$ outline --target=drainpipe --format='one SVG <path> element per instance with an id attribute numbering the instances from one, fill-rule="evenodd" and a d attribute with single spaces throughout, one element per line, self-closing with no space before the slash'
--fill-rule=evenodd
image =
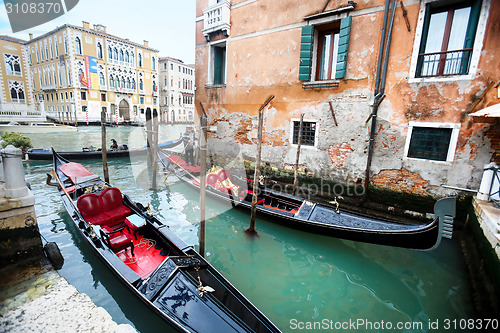
<path id="1" fill-rule="evenodd" d="M 380 50 L 378 60 L 375 86 L 374 95 L 374 99 L 371 117 L 372 122 L 371 127 L 368 151 L 367 164 L 365 174 L 365 182 L 364 186 L 367 190 L 370 180 L 370 172 L 374 146 L 377 114 L 379 106 L 385 96 L 384 94 L 389 60 L 390 47 L 391 43 L 396 4 L 396 0 L 386 0 L 386 4 L 384 14 L 384 20 L 380 44 Z M 389 3 L 391 12 L 389 26 L 386 39 L 386 32 L 388 19 Z"/>

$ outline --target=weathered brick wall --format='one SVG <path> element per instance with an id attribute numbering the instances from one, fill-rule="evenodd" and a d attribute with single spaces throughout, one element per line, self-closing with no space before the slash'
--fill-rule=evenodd
<path id="1" fill-rule="evenodd" d="M 383 170 L 377 174 L 372 177 L 371 184 L 375 186 L 399 192 L 410 193 L 420 195 L 428 195 L 427 191 L 431 185 L 426 181 L 417 173 L 410 172 L 409 170 L 403 169 L 398 170 Z"/>
<path id="2" fill-rule="evenodd" d="M 491 162 L 496 162 L 494 163 L 500 164 L 500 132 L 499 127 L 500 129 L 500 124 L 495 125 L 497 126 L 491 126 L 485 134 L 491 141 L 491 147 L 494 151 L 492 155 Z"/>

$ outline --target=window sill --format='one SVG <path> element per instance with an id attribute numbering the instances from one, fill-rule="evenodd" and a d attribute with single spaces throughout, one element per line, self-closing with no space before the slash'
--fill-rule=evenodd
<path id="1" fill-rule="evenodd" d="M 410 162 L 416 163 L 421 162 L 426 162 L 437 165 L 446 166 L 451 165 L 453 161 L 454 160 L 448 160 L 444 161 L 434 160 L 422 158 L 418 158 L 405 156 L 404 159 L 405 161 Z"/>
<path id="2" fill-rule="evenodd" d="M 340 80 L 326 80 L 322 81 L 314 81 L 304 82 L 302 86 L 303 89 L 318 89 L 333 88 L 337 88 L 339 84 Z"/>
<path id="3" fill-rule="evenodd" d="M 470 74 L 465 74 L 467 75 L 460 75 L 444 76 L 422 77 L 417 78 L 415 77 L 411 77 L 408 79 L 408 83 L 428 83 L 447 82 L 464 81 L 468 81 L 473 80 L 474 76 Z"/>
<path id="4" fill-rule="evenodd" d="M 206 89 L 219 88 L 225 88 L 226 86 L 226 84 L 206 84 L 205 87 Z"/>

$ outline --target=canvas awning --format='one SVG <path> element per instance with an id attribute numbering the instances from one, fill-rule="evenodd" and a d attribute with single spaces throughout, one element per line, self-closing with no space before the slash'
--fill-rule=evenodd
<path id="1" fill-rule="evenodd" d="M 469 114 L 470 117 L 472 117 L 474 122 L 479 123 L 494 123 L 499 117 L 500 119 L 500 103 L 499 103 Z"/>

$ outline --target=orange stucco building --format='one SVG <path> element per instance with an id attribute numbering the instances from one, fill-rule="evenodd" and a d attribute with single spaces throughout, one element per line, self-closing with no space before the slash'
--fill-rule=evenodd
<path id="1" fill-rule="evenodd" d="M 477 189 L 481 180 L 484 165 L 492 161 L 500 162 L 498 121 L 494 118 L 488 119 L 489 123 L 477 123 L 468 114 L 499 102 L 500 68 L 498 58 L 500 47 L 500 2 L 488 0 L 459 1 L 419 0 L 396 1 L 390 0 L 341 1 L 207 0 L 197 0 L 196 39 L 196 106 L 201 102 L 208 114 L 209 148 L 213 154 L 233 155 L 240 154 L 245 158 L 255 158 L 256 150 L 258 109 L 271 94 L 275 96 L 265 113 L 262 160 L 280 168 L 294 165 L 297 151 L 299 118 L 304 115 L 300 164 L 318 176 L 350 184 L 363 184 L 415 194 L 438 196 L 445 195 L 452 191 L 440 185 Z"/>

